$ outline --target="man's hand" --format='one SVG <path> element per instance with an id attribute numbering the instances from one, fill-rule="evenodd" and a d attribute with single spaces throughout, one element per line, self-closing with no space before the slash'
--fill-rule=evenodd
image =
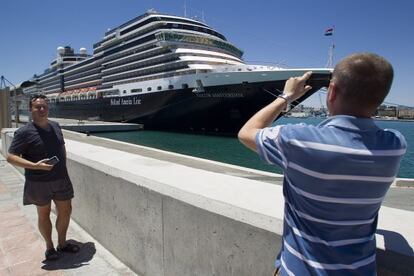
<path id="1" fill-rule="evenodd" d="M 26 169 L 37 170 L 44 170 L 48 171 L 52 170 L 53 166 L 45 163 L 48 159 L 43 159 L 35 163 L 25 159 L 20 156 L 13 154 L 9 154 L 7 157 L 7 161 L 12 164 Z"/>
<path id="2" fill-rule="evenodd" d="M 44 163 L 50 159 L 43 159 L 41 160 L 36 163 L 35 164 L 33 169 L 38 170 L 44 170 L 48 171 L 52 170 L 53 167 L 54 166 L 46 163 Z"/>
<path id="3" fill-rule="evenodd" d="M 309 79 L 313 72 L 309 71 L 303 75 L 299 77 L 292 77 L 290 78 L 286 81 L 284 89 L 284 93 L 290 97 L 291 101 L 293 101 L 299 98 L 305 94 L 307 92 L 312 89 L 312 87 L 308 85 L 306 85 L 306 81 Z"/>
<path id="4" fill-rule="evenodd" d="M 271 103 L 259 111 L 251 118 L 245 124 L 238 133 L 238 137 L 241 143 L 242 143 L 247 147 L 256 152 L 256 147 L 255 138 L 258 132 L 262 129 L 266 127 L 270 126 L 275 119 L 281 112 L 287 104 L 285 99 L 278 97 Z M 313 87 L 306 85 L 306 82 L 310 77 L 312 73 L 310 71 L 299 77 L 290 78 L 285 84 L 284 93 L 289 96 L 290 100 L 293 101 L 299 98 Z"/>

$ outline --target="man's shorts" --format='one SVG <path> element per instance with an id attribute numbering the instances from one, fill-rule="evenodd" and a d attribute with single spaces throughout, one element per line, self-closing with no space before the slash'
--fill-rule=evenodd
<path id="1" fill-rule="evenodd" d="M 53 200 L 63 201 L 71 199 L 74 197 L 74 193 L 72 184 L 69 178 L 64 179 L 60 179 L 46 182 L 26 180 L 24 188 L 23 205 L 28 205 L 33 204 L 39 206 L 43 206 L 49 204 L 53 198 Z"/>

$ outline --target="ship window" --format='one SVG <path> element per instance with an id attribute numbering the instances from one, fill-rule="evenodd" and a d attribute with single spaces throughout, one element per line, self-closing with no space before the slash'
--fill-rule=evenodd
<path id="1" fill-rule="evenodd" d="M 157 90 L 161 90 L 162 88 L 163 87 L 159 86 L 158 85 Z"/>
<path id="2" fill-rule="evenodd" d="M 125 90 L 123 90 L 123 94 L 126 94 L 128 92 Z"/>
<path id="3" fill-rule="evenodd" d="M 182 86 L 183 89 L 187 89 L 189 87 L 187 83 L 183 83 Z"/>
<path id="4" fill-rule="evenodd" d="M 147 91 L 151 91 L 152 90 L 150 86 L 149 88 L 148 86 Z"/>
<path id="5" fill-rule="evenodd" d="M 136 89 L 132 89 L 131 92 L 134 93 L 138 92 L 142 92 L 142 89 L 140 88 Z"/>
<path id="6" fill-rule="evenodd" d="M 168 88 L 169 89 L 174 89 L 174 86 L 173 85 L 169 85 Z"/>

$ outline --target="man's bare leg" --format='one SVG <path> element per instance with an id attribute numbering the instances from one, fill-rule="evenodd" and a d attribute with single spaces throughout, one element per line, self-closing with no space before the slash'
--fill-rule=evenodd
<path id="1" fill-rule="evenodd" d="M 70 220 L 71 212 L 72 211 L 71 200 L 67 200 L 63 201 L 54 200 L 56 207 L 57 214 L 56 227 L 58 235 L 58 246 L 60 247 L 64 247 L 66 243 L 66 236 Z"/>
<path id="2" fill-rule="evenodd" d="M 48 205 L 40 206 L 35 206 L 37 207 L 38 219 L 38 228 L 46 243 L 46 248 L 49 249 L 54 248 L 53 242 L 52 239 L 52 224 L 50 218 L 51 204 L 49 203 Z"/>

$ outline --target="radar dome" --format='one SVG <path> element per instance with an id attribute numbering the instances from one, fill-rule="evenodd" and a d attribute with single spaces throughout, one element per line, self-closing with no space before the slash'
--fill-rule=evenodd
<path id="1" fill-rule="evenodd" d="M 64 47 L 60 46 L 57 48 L 57 50 L 58 54 L 63 55 L 65 51 Z"/>
<path id="2" fill-rule="evenodd" d="M 80 49 L 80 54 L 85 55 L 87 54 L 87 49 L 83 47 L 81 48 Z"/>

